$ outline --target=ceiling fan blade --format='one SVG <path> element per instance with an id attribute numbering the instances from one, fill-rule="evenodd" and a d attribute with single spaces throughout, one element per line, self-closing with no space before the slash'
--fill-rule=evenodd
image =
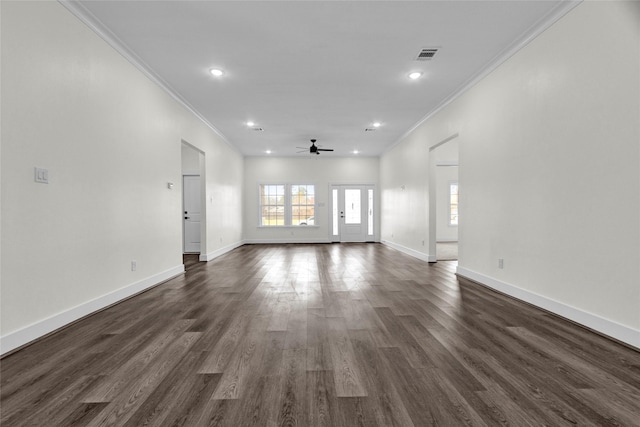
<path id="1" fill-rule="evenodd" d="M 295 147 L 295 148 L 308 150 L 308 147 Z"/>
<path id="2" fill-rule="evenodd" d="M 303 153 L 309 151 L 307 149 L 303 149 L 305 150 L 298 151 L 295 153 Z"/>
<path id="3" fill-rule="evenodd" d="M 319 148 L 316 150 L 321 151 L 334 151 L 334 149 L 325 149 Z"/>

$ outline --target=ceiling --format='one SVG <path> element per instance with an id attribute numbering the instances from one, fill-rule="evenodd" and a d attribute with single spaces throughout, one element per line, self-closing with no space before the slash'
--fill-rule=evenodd
<path id="1" fill-rule="evenodd" d="M 197 114 L 243 154 L 249 156 L 265 156 L 268 149 L 272 156 L 308 156 L 309 139 L 315 138 L 322 147 L 336 150 L 322 156 L 352 156 L 355 149 L 359 156 L 379 156 L 424 119 L 549 25 L 568 4 L 562 1 L 187 1 L 79 1 L 68 7 Z M 436 55 L 426 62 L 415 60 L 422 48 L 438 48 Z M 222 68 L 224 75 L 216 78 L 209 73 L 212 68 Z M 411 80 L 407 75 L 414 71 L 423 72 L 422 78 Z M 373 131 L 367 131 L 375 121 L 381 125 Z"/>

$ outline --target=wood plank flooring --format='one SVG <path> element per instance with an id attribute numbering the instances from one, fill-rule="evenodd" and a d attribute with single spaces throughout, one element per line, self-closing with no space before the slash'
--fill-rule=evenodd
<path id="1" fill-rule="evenodd" d="M 207 264 L 188 256 L 186 274 L 94 315 L 1 360 L 1 426 L 11 426 L 430 426 L 571 426 L 575 425 L 640 426 L 640 353 L 556 317 L 454 276 L 456 262 L 425 263 L 378 244 L 243 246 Z"/>

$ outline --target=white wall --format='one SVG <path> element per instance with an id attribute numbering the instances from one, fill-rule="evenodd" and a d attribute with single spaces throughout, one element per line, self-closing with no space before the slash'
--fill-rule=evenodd
<path id="1" fill-rule="evenodd" d="M 417 128 L 380 158 L 380 185 L 382 194 L 381 233 L 381 241 L 386 244 L 425 261 L 435 261 L 435 237 L 436 232 L 435 221 L 432 232 L 429 226 L 429 184 L 430 164 L 433 168 L 435 181 L 436 158 L 429 148 L 455 137 L 460 126 L 453 119 L 447 126 L 440 128 L 431 128 L 423 126 Z M 432 235 L 434 247 L 430 252 L 429 247 L 430 234 Z"/>
<path id="2" fill-rule="evenodd" d="M 242 182 L 243 159 L 211 130 L 134 67 L 57 2 L 5 2 L 1 2 L 2 108 L 2 166 L 1 321 L 2 353 L 16 347 L 88 313 L 183 271 L 182 260 L 181 194 L 181 140 L 185 140 L 205 152 L 207 200 L 207 249 L 212 253 L 241 242 Z M 34 166 L 48 168 L 50 184 L 34 183 Z M 137 261 L 137 271 L 131 271 L 131 260 Z M 167 182 L 176 183 L 173 190 L 168 189 Z"/>
<path id="3" fill-rule="evenodd" d="M 244 205 L 245 209 L 244 222 L 244 233 L 245 241 L 251 243 L 296 242 L 329 242 L 329 185 L 334 184 L 371 184 L 378 185 L 379 165 L 378 158 L 366 157 L 336 158 L 327 153 L 320 156 L 282 157 L 246 157 L 244 165 Z M 314 184 L 316 188 L 316 226 L 296 227 L 259 227 L 259 184 L 275 184 L 273 183 L 296 184 Z"/>
<path id="4" fill-rule="evenodd" d="M 640 161 L 640 2 L 583 2 L 483 80 L 416 129 L 381 159 L 383 198 L 383 239 L 395 232 L 396 243 L 416 249 L 420 238 L 411 235 L 401 216 L 410 204 L 398 189 L 401 182 L 416 190 L 416 203 L 425 204 L 425 148 L 455 133 L 459 133 L 461 202 L 459 273 L 558 313 L 614 337 L 640 347 Z M 504 258 L 504 269 L 497 269 L 497 258 Z M 400 177 L 391 175 L 401 169 Z"/>
<path id="5" fill-rule="evenodd" d="M 183 175 L 200 175 L 200 152 L 190 146 L 186 144 L 182 144 L 181 151 L 181 170 Z"/>

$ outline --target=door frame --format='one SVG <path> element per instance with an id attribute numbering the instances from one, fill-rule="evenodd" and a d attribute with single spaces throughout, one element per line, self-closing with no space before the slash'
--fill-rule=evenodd
<path id="1" fill-rule="evenodd" d="M 363 187 L 366 195 L 368 189 L 373 189 L 373 235 L 371 241 L 368 234 L 365 242 L 380 242 L 380 197 L 378 191 L 378 185 L 374 183 L 329 183 L 327 201 L 328 199 L 327 220 L 329 241 L 333 243 L 341 243 L 341 234 L 340 229 L 337 238 L 333 234 L 333 194 L 332 190 L 335 188 L 354 187 Z"/>
<path id="2" fill-rule="evenodd" d="M 437 262 L 436 236 L 437 226 L 436 218 L 437 212 L 437 199 L 436 194 L 437 186 L 436 157 L 433 150 L 459 137 L 459 133 L 456 133 L 433 145 L 428 148 L 428 220 L 428 262 L 433 263 Z M 458 241 L 460 241 L 460 228 L 458 231 Z M 458 182 L 460 182 L 459 177 L 458 178 Z M 458 165 L 460 163 L 458 159 Z"/>
<path id="3" fill-rule="evenodd" d="M 186 244 L 186 226 L 184 217 L 185 213 L 185 196 L 186 192 L 184 191 L 185 185 L 185 179 L 189 177 L 197 177 L 200 185 L 200 190 L 202 185 L 202 181 L 199 175 L 195 174 L 182 174 L 182 211 L 183 215 L 182 228 L 182 237 L 183 235 L 182 244 L 183 254 L 201 254 L 202 244 L 202 208 L 200 210 L 200 219 L 199 223 L 200 227 L 200 246 L 197 252 L 187 251 Z M 200 205 L 202 206 L 202 199 Z"/>
<path id="4" fill-rule="evenodd" d="M 184 190 L 183 188 L 184 176 L 200 175 L 200 192 L 201 204 L 200 209 L 201 213 L 200 218 L 200 252 L 199 261 L 207 261 L 207 241 L 206 243 L 207 230 L 206 221 L 207 217 L 206 180 L 206 170 L 205 153 L 201 150 L 185 140 L 181 140 L 181 146 L 194 151 L 198 154 L 198 171 L 192 170 L 184 170 L 184 167 L 181 167 L 181 181 L 180 188 L 181 192 L 180 213 L 180 217 L 182 228 L 181 251 L 184 255 L 184 243 L 185 239 L 184 220 Z"/>

